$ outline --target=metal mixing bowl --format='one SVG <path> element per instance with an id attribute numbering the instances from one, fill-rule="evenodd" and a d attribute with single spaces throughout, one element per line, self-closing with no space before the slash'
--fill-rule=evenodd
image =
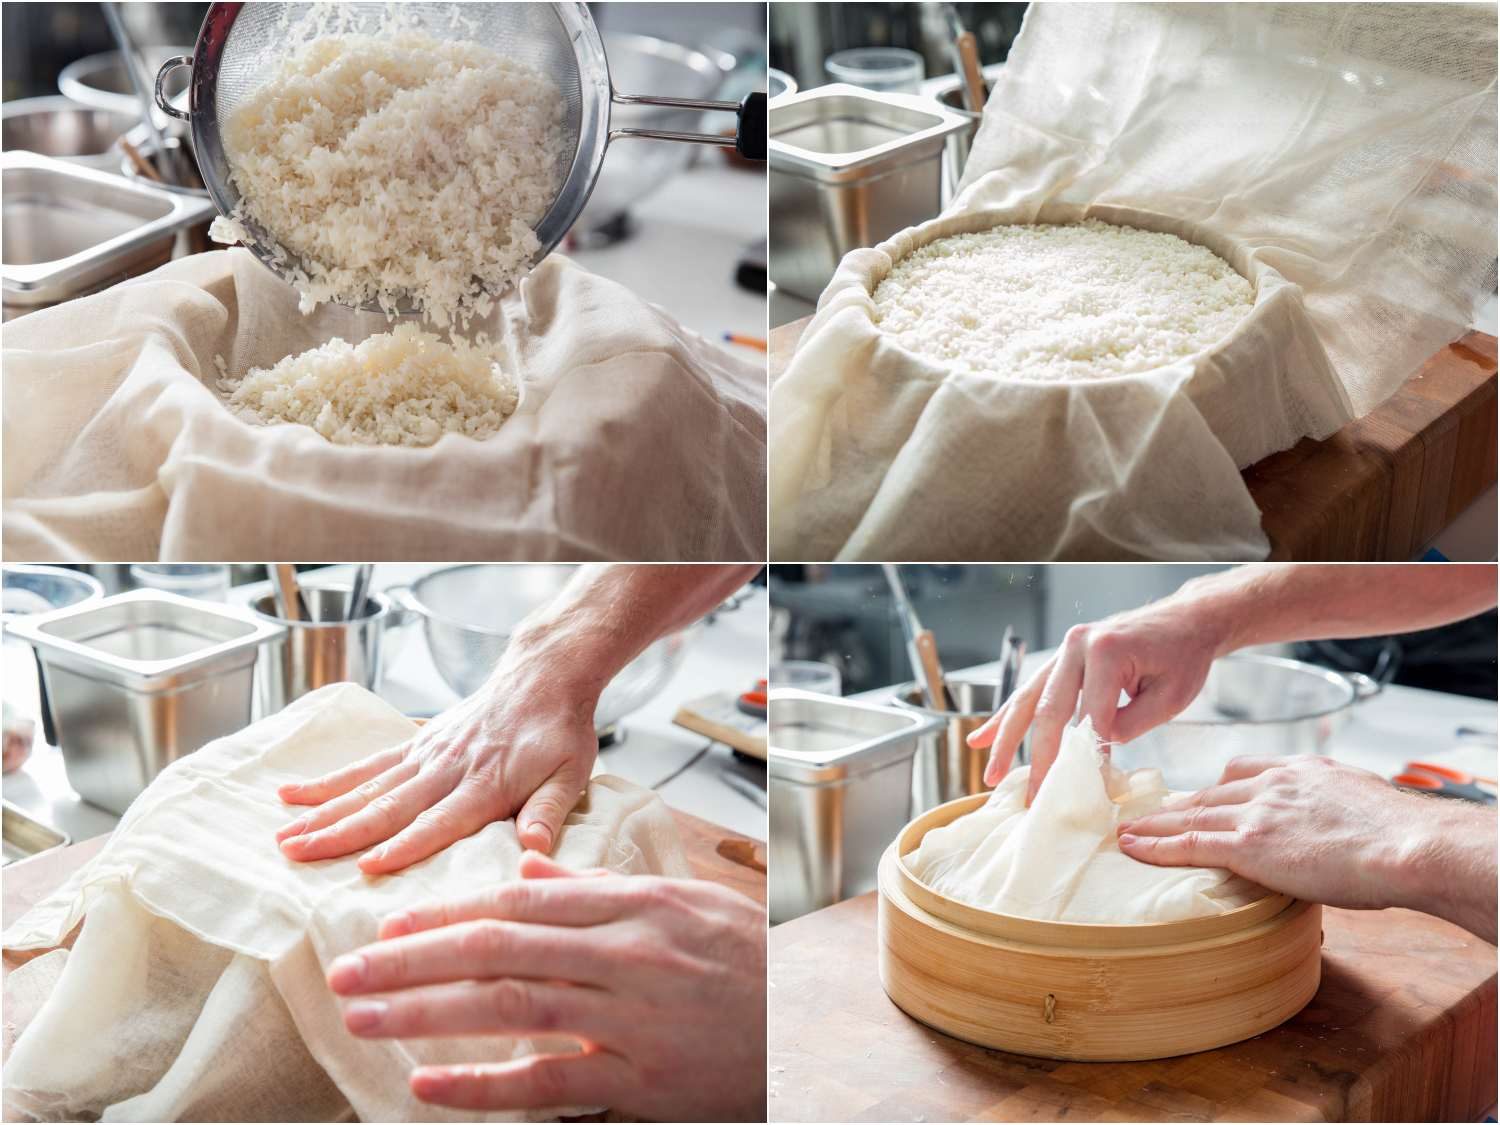
<path id="1" fill-rule="evenodd" d="M 4 620 L 62 608 L 103 598 L 103 586 L 90 575 L 63 567 L 14 564 L 0 568 L 0 615 Z"/>
<path id="2" fill-rule="evenodd" d="M 132 123 L 140 119 L 141 108 L 119 52 L 110 51 L 84 57 L 69 64 L 59 73 L 59 91 L 74 103 L 129 116 Z M 138 48 L 146 76 L 154 76 L 167 59 L 192 52 L 192 47 L 154 45 Z M 175 97 L 185 93 L 186 81 L 179 78 L 177 83 L 168 90 Z"/>
<path id="3" fill-rule="evenodd" d="M 1197 790 L 1216 783 L 1225 765 L 1234 757 L 1322 754 L 1336 731 L 1350 718 L 1354 705 L 1378 693 L 1382 686 L 1365 675 L 1343 673 L 1296 660 L 1253 654 L 1236 654 L 1216 660 L 1198 697 L 1177 718 L 1130 743 L 1113 748 L 1112 761 L 1122 768 L 1154 767 L 1162 770 L 1166 784 L 1176 790 Z"/>
<path id="4" fill-rule="evenodd" d="M 408 587 L 399 587 L 386 591 L 399 604 L 420 615 L 432 659 L 444 681 L 458 694 L 466 697 L 480 688 L 499 660 L 520 620 L 560 592 L 577 568 L 563 565 L 503 565 L 472 564 L 449 567 L 430 573 Z M 658 694 L 683 663 L 692 632 L 685 630 L 658 639 L 622 670 L 602 691 L 594 718 L 600 737 L 612 735 L 619 721 Z"/>

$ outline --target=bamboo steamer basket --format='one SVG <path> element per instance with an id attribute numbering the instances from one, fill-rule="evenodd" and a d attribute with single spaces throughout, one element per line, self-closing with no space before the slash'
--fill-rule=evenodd
<path id="1" fill-rule="evenodd" d="M 884 854 L 879 869 L 879 967 L 882 984 L 890 999 L 915 1019 L 949 1035 L 987 1047 L 1033 1056 L 1080 1061 L 1137 1061 L 1193 1053 L 1237 1042 L 1276 1027 L 1302 1009 L 1317 991 L 1321 972 L 1321 906 L 1275 894 L 1219 915 L 1158 924 L 1104 925 L 1041 921 L 984 911 L 948 897 L 921 883 L 905 862 L 927 833 L 982 805 L 989 794 L 976 794 L 945 803 L 910 822 Z"/>

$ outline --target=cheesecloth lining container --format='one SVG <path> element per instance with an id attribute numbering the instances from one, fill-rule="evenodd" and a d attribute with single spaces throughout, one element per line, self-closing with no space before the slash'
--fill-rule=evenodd
<path id="1" fill-rule="evenodd" d="M 531 265 L 546 258 L 576 221 L 596 182 L 608 143 L 618 137 L 639 137 L 733 147 L 751 159 L 765 159 L 765 94 L 752 94 L 740 103 L 618 94 L 612 87 L 604 45 L 585 3 L 516 3 L 472 4 L 410 3 L 396 6 L 403 21 L 438 39 L 476 43 L 547 74 L 561 91 L 571 155 L 558 170 L 559 187 L 551 208 L 533 228 L 541 245 Z M 201 177 L 220 213 L 230 215 L 239 201 L 222 143 L 222 126 L 244 100 L 270 78 L 273 61 L 293 47 L 291 31 L 311 9 L 333 5 L 258 3 L 214 3 L 206 15 L 192 56 L 173 56 L 161 66 L 156 79 L 156 104 L 171 117 L 190 122 Z M 613 104 L 639 104 L 683 109 L 736 111 L 741 125 L 735 137 L 644 129 L 609 129 Z M 325 34 L 376 33 L 391 9 L 385 4 L 340 4 Z M 245 220 L 251 253 L 280 276 L 271 247 L 275 234 Z M 167 78 L 179 67 L 192 67 L 187 114 L 171 104 L 165 93 Z M 397 304 L 403 314 L 415 310 L 405 299 Z M 374 301 L 360 307 L 380 312 Z M 289 255 L 293 269 L 302 265 Z"/>
<path id="2" fill-rule="evenodd" d="M 772 396 L 771 557 L 778 559 L 1155 559 L 1196 561 L 1262 558 L 1269 550 L 1257 506 L 1236 469 L 1305 437 L 1321 438 L 1383 401 L 1432 353 L 1467 330 L 1477 298 L 1493 292 L 1496 265 L 1495 142 L 1496 29 L 1492 11 L 1466 5 L 1032 5 L 985 109 L 957 197 L 944 218 L 846 256 Z M 1144 377 L 1059 387 L 960 377 L 916 361 L 880 338 L 866 290 L 912 241 L 999 222 L 1068 222 L 1109 212 L 1159 216 L 1160 228 L 1211 248 L 1257 284 L 1257 309 L 1224 348 Z M 1261 296 L 1275 283 L 1282 323 L 1264 322 Z"/>

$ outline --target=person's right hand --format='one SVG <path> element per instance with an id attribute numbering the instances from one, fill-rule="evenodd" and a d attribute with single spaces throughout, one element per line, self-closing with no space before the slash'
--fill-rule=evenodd
<path id="1" fill-rule="evenodd" d="M 1178 596 L 1094 623 L 1072 627 L 1057 651 L 989 720 L 967 738 L 971 748 L 991 748 L 983 780 L 994 787 L 1008 771 L 1029 727 L 1031 764 L 1026 801 L 1029 806 L 1056 757 L 1064 729 L 1081 706 L 1102 743 L 1128 742 L 1178 714 L 1198 694 L 1223 641 L 1213 615 L 1205 612 L 1194 598 Z M 1125 707 L 1118 706 L 1122 691 L 1131 698 Z"/>
<path id="2" fill-rule="evenodd" d="M 344 1022 L 352 1034 L 372 1038 L 558 1034 L 584 1043 L 584 1052 L 419 1067 L 410 1074 L 410 1088 L 425 1102 L 473 1112 L 597 1105 L 634 1117 L 664 1121 L 764 1120 L 766 1084 L 766 911 L 745 896 L 706 880 L 620 875 L 598 870 L 575 872 L 531 851 L 520 860 L 521 880 L 491 887 L 463 900 L 412 908 L 384 921 L 377 942 L 336 960 L 327 975 L 331 989 L 349 999 Z"/>

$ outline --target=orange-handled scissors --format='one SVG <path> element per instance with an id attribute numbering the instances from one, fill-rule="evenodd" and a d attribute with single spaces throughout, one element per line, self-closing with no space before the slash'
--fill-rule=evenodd
<path id="1" fill-rule="evenodd" d="M 1437 796 L 1469 800 L 1484 804 L 1496 804 L 1495 779 L 1480 777 L 1437 764 L 1411 761 L 1403 771 L 1391 780 L 1400 787 Z"/>

